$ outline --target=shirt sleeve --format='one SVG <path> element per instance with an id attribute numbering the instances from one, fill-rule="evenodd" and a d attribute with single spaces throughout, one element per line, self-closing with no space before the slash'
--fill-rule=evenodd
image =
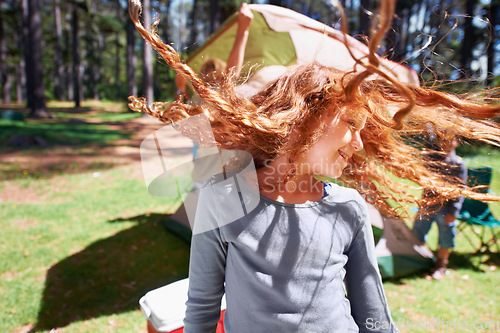
<path id="1" fill-rule="evenodd" d="M 227 246 L 222 239 L 219 227 L 200 233 L 194 234 L 192 238 L 189 271 L 189 279 L 188 300 L 186 303 L 186 312 L 184 322 L 184 333 L 196 333 L 215 332 L 217 324 L 220 318 L 220 314 L 221 300 L 224 293 L 225 267 L 226 262 Z M 211 218 L 216 218 L 205 212 L 199 212 L 204 219 Z"/>
<path id="2" fill-rule="evenodd" d="M 395 324 L 392 320 L 384 292 L 381 278 L 374 249 L 374 239 L 366 205 L 364 204 L 360 215 L 361 225 L 356 234 L 347 252 L 348 260 L 346 264 L 346 280 L 347 296 L 351 305 L 351 313 L 361 332 L 399 332 Z"/>
<path id="3" fill-rule="evenodd" d="M 456 218 L 460 212 L 464 202 L 465 198 L 463 197 L 459 197 L 459 198 L 452 200 L 450 200 L 450 202 L 447 206 L 448 209 L 447 212 L 454 215 Z M 467 182 L 467 168 L 466 166 L 461 159 L 458 159 L 457 164 L 457 166 L 459 169 L 457 176 L 459 178 L 466 184 Z"/>

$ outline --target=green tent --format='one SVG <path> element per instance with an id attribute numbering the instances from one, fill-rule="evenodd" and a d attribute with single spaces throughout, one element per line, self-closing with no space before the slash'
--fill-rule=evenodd
<path id="1" fill-rule="evenodd" d="M 247 65 L 258 65 L 261 67 L 273 65 L 281 65 L 288 66 L 296 63 L 296 55 L 293 43 L 290 36 L 287 32 L 279 32 L 271 30 L 262 14 L 254 11 L 254 18 L 250 27 L 244 58 Z M 199 48 L 190 56 L 187 62 L 197 73 L 200 69 L 202 64 L 208 58 L 219 58 L 223 60 L 227 59 L 231 50 L 235 38 L 237 27 L 237 12 L 225 21 L 221 27 Z M 245 66 L 243 70 L 247 70 L 241 74 L 248 73 L 249 66 Z"/>
<path id="2" fill-rule="evenodd" d="M 333 28 L 287 8 L 270 5 L 263 5 L 251 4 L 249 6 L 255 16 L 251 24 L 244 59 L 245 66 L 242 71 L 242 77 L 251 76 L 263 67 L 278 66 L 287 66 L 315 61 L 324 65 L 346 71 L 357 69 L 351 54 L 365 62 L 368 51 L 368 47 L 360 41 Z M 227 60 L 235 38 L 237 27 L 237 12 L 225 21 L 221 27 L 201 46 L 188 58 L 187 62 L 195 71 L 199 71 L 202 64 L 206 59 L 214 57 Z M 380 58 L 380 66 L 403 82 L 419 85 L 419 78 L 415 71 L 399 63 Z M 261 79 L 263 84 L 275 79 L 282 71 Z M 346 48 L 346 42 L 350 46 Z"/>

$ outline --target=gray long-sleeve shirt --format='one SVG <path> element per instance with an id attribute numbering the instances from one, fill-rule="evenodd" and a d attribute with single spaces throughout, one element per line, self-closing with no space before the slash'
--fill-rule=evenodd
<path id="1" fill-rule="evenodd" d="M 356 191 L 333 185 L 331 193 L 318 202 L 307 204 L 289 204 L 277 202 L 261 196 L 257 207 L 243 217 L 231 223 L 194 235 L 192 240 L 189 278 L 190 280 L 184 332 L 189 333 L 215 332 L 215 328 L 220 315 L 220 300 L 225 292 L 227 307 L 224 324 L 227 333 L 266 332 L 392 332 L 397 331 L 391 317 L 386 301 L 374 251 L 372 231 L 365 202 Z M 216 220 L 224 203 L 208 198 L 200 198 L 196 220 Z M 238 191 L 229 187 L 226 191 Z"/>

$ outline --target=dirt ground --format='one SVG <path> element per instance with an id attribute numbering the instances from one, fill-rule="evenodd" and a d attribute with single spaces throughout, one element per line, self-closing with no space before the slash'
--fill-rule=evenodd
<path id="1" fill-rule="evenodd" d="M 130 134 L 130 138 L 117 140 L 110 145 L 104 147 L 100 146 L 78 147 L 64 146 L 49 146 L 43 149 L 29 150 L 19 148 L 3 147 L 0 156 L 0 181 L 8 180 L 0 189 L 0 202 L 7 201 L 22 203 L 29 202 L 35 202 L 39 200 L 39 195 L 31 190 L 8 181 L 9 179 L 18 179 L 22 177 L 28 177 L 40 179 L 49 179 L 57 175 L 87 172 L 97 172 L 101 170 L 113 168 L 128 168 L 131 172 L 130 176 L 141 178 L 141 156 L 140 149 L 142 141 L 155 131 L 162 128 L 167 134 L 167 140 L 162 146 L 163 154 L 186 160 L 191 158 L 192 141 L 182 136 L 170 126 L 166 129 L 164 124 L 151 117 L 139 117 L 131 120 L 106 124 L 109 129 L 119 130 Z"/>

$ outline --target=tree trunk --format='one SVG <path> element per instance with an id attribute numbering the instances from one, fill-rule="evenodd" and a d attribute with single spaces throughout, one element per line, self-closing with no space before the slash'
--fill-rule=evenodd
<path id="1" fill-rule="evenodd" d="M 359 12 L 359 33 L 362 35 L 366 36 L 370 36 L 371 20 L 369 13 L 371 10 L 371 1 L 369 0 L 361 0 Z"/>
<path id="2" fill-rule="evenodd" d="M 73 88 L 74 92 L 73 95 L 75 104 L 75 108 L 79 108 L 81 105 L 81 101 L 83 96 L 82 89 L 81 68 L 80 55 L 79 30 L 79 20 L 78 9 L 76 5 L 74 5 L 72 11 L 72 43 L 73 65 L 72 75 L 73 77 Z"/>
<path id="3" fill-rule="evenodd" d="M 5 84 L 7 80 L 7 67 L 5 62 L 7 49 L 6 48 L 6 43 L 4 33 L 3 14 L 1 8 L 2 10 L 3 4 L 3 0 L 0 0 L 0 83 L 2 87 L 2 92 L 5 88 Z M 5 101 L 5 93 L 3 93 L 3 103 L 7 103 Z"/>
<path id="4" fill-rule="evenodd" d="M 490 4 L 488 13 L 488 17 L 490 22 L 490 39 L 488 45 L 487 53 L 488 59 L 488 76 L 487 81 L 488 85 L 492 84 L 495 66 L 495 54 L 496 56 L 495 48 L 495 44 L 497 40 L 497 33 L 495 28 L 499 24 L 498 19 L 498 15 L 500 10 L 500 6 L 498 3 L 494 4 Z"/>
<path id="5" fill-rule="evenodd" d="M 278 6 L 282 6 L 282 1 L 280 0 L 269 0 L 269 4 Z"/>
<path id="6" fill-rule="evenodd" d="M 191 28 L 190 33 L 189 41 L 188 42 L 188 46 L 191 47 L 195 48 L 198 36 L 197 22 L 197 18 L 198 2 L 200 0 L 193 0 L 193 4 L 190 16 L 190 21 L 189 23 Z M 168 12 L 167 10 L 167 16 L 168 14 L 169 10 Z M 169 4 L 167 4 L 168 8 Z"/>
<path id="7" fill-rule="evenodd" d="M 54 11 L 55 35 L 54 58 L 54 95 L 57 100 L 64 100 L 64 91 L 63 87 L 64 73 L 63 61 L 62 40 L 62 28 L 61 19 L 60 0 L 54 0 Z"/>
<path id="8" fill-rule="evenodd" d="M 153 84 L 154 94 L 155 98 L 162 98 L 162 84 L 168 82 L 168 76 L 164 74 L 165 70 L 165 65 L 159 61 L 155 61 L 153 65 L 155 74 L 153 78 Z M 161 31 L 157 31 L 158 35 L 164 42 L 168 43 L 170 39 L 166 39 L 164 33 L 164 27 L 168 26 L 168 19 L 166 20 L 162 9 L 159 3 L 157 8 L 152 8 L 152 11 L 158 13 L 158 18 L 162 24 L 158 27 L 162 29 Z M 185 13 L 182 11 L 178 14 L 182 15 Z M 168 3 L 167 5 L 167 12 L 168 10 Z"/>
<path id="9" fill-rule="evenodd" d="M 68 61 L 63 64 L 64 68 L 64 83 L 66 90 L 67 100 L 70 101 L 74 100 L 73 96 L 74 94 L 73 81 L 73 77 L 72 73 L 73 69 L 73 65 L 72 61 Z M 72 38 L 71 34 L 72 28 L 71 29 L 72 19 L 72 15 L 71 11 L 67 11 L 65 19 L 65 26 L 63 30 L 64 45 L 64 54 L 72 54 L 72 43 L 71 38 Z"/>
<path id="10" fill-rule="evenodd" d="M 152 68 L 153 70 L 152 61 L 152 50 L 151 46 L 144 41 L 143 44 L 143 94 L 147 99 L 148 104 L 152 104 L 154 96 L 153 91 L 153 79 Z M 142 12 L 143 20 L 144 27 L 149 30 L 151 26 L 150 0 L 143 0 L 142 4 L 143 4 Z"/>
<path id="11" fill-rule="evenodd" d="M 470 78 L 472 73 L 471 70 L 472 52 L 474 45 L 474 28 L 472 22 L 474 15 L 474 9 L 476 0 L 466 0 L 464 31 L 461 50 L 461 78 L 464 79 Z"/>
<path id="12" fill-rule="evenodd" d="M 94 81 L 96 82 L 96 86 L 95 90 L 93 94 L 94 98 L 95 99 L 99 100 L 101 98 L 100 95 L 97 85 L 102 80 L 103 76 L 103 56 L 104 52 L 105 42 L 104 36 L 100 35 L 97 38 L 97 62 L 94 69 Z"/>
<path id="13" fill-rule="evenodd" d="M 395 17 L 393 19 L 391 28 L 388 32 L 386 37 L 387 43 L 386 45 L 389 58 L 397 62 L 401 62 L 405 60 L 407 51 L 409 18 L 410 8 L 407 6 L 412 6 L 412 4 L 407 2 L 400 2 L 400 5 L 396 7 Z"/>
<path id="14" fill-rule="evenodd" d="M 119 101 L 123 98 L 122 90 L 121 69 L 121 51 L 120 36 L 124 31 L 117 31 L 115 35 L 115 46 L 116 48 L 115 53 L 115 70 L 116 96 Z M 116 1 L 116 15 L 117 19 L 121 21 L 122 8 L 119 1 Z"/>
<path id="15" fill-rule="evenodd" d="M 25 58 L 21 56 L 15 70 L 17 80 L 16 81 L 16 101 L 19 105 L 26 101 L 26 93 L 27 89 L 26 84 L 26 79 L 25 72 L 26 74 L 25 63 Z M 14 35 L 14 41 L 16 46 L 19 50 L 23 50 L 23 36 L 19 33 L 16 32 Z M 22 27 L 20 25 L 20 31 L 22 31 Z"/>
<path id="16" fill-rule="evenodd" d="M 171 26 L 168 24 L 163 24 L 162 35 L 163 40 L 168 41 L 172 41 L 171 30 Z M 175 83 L 175 78 L 174 80 L 175 75 L 166 75 L 168 82 L 172 90 L 172 96 L 176 96 L 177 85 Z M 170 16 L 171 11 L 170 9 L 172 4 L 172 0 L 166 0 L 166 9 L 164 18 L 165 22 L 170 22 L 171 14 Z M 188 55 L 192 49 L 193 50 L 200 46 L 200 44 L 196 44 L 200 41 L 196 38 L 191 45 L 190 43 L 188 48 L 186 48 L 186 52 Z M 192 24 L 195 25 L 197 24 L 198 16 L 195 16 Z M 197 3 L 192 5 L 197 5 L 198 11 L 200 8 L 200 4 L 198 0 L 193 0 Z M 171 68 L 167 69 L 167 73 L 172 73 Z M 197 35 L 199 32 L 197 29 L 196 31 Z M 193 48 L 190 50 L 189 47 Z M 195 37 L 198 38 L 198 35 Z M 175 86 L 175 90 L 173 89 Z"/>
<path id="17" fill-rule="evenodd" d="M 66 70 L 67 90 L 68 98 L 66 98 L 70 101 L 73 100 L 74 102 L 74 93 L 75 89 L 74 88 L 73 69 L 73 64 L 66 66 Z"/>
<path id="18" fill-rule="evenodd" d="M 101 82 L 102 74 L 102 61 L 104 50 L 104 38 L 102 33 L 99 33 L 99 28 L 93 25 L 91 19 L 99 15 L 101 10 L 95 0 L 86 3 L 89 5 L 90 17 L 87 18 L 84 31 L 86 44 L 85 51 L 86 66 L 85 67 L 85 81 L 84 88 L 87 93 L 86 96 L 94 100 L 100 100 L 101 98 L 99 88 L 99 83 Z"/>
<path id="19" fill-rule="evenodd" d="M 26 92 L 27 108 L 32 108 L 32 101 L 33 97 L 32 93 L 33 89 L 32 84 L 32 80 L 28 79 L 28 73 L 31 73 L 31 67 L 30 55 L 31 53 L 30 48 L 31 48 L 29 32 L 29 15 L 28 0 L 21 0 L 22 16 L 22 24 L 23 40 L 24 60 L 25 64 L 24 68 L 25 72 L 24 75 L 26 82 Z"/>
<path id="20" fill-rule="evenodd" d="M 18 66 L 16 68 L 16 75 L 18 79 L 17 78 L 16 85 L 16 103 L 21 104 L 26 100 L 25 97 L 26 86 L 25 81 L 25 62 L 22 58 L 19 62 Z"/>
<path id="21" fill-rule="evenodd" d="M 219 0 L 210 0 L 210 34 L 211 34 L 217 30 L 220 26 L 221 14 L 220 16 Z"/>
<path id="22" fill-rule="evenodd" d="M 3 21 L 3 16 L 0 10 L 0 81 L 2 88 L 2 94 L 3 98 L 2 99 L 4 104 L 11 104 L 10 87 L 10 79 L 6 62 L 7 54 L 7 47 L 5 37 Z M 1 10 L 3 4 L 3 0 L 0 0 L 0 8 Z"/>
<path id="23" fill-rule="evenodd" d="M 25 44 L 26 60 L 26 74 L 28 91 L 27 92 L 30 111 L 29 117 L 53 117 L 46 107 L 46 100 L 43 79 L 42 50 L 42 30 L 40 12 L 40 0 L 23 0 L 23 12 L 25 13 L 27 33 Z"/>
<path id="24" fill-rule="evenodd" d="M 137 64 L 135 49 L 136 38 L 135 27 L 130 18 L 127 14 L 127 47 L 126 66 L 127 70 L 126 74 L 127 78 L 127 94 L 130 96 L 137 96 L 136 70 L 136 62 Z"/>
<path id="25" fill-rule="evenodd" d="M 397 56 L 396 52 L 401 24 L 401 20 L 397 17 L 393 17 L 391 27 L 387 32 L 384 38 L 385 40 L 385 46 L 384 55 L 391 59 L 396 61 L 398 54 Z M 360 22 L 360 27 L 362 26 L 363 22 L 361 14 L 362 10 L 360 7 L 360 16 L 359 14 Z"/>
<path id="26" fill-rule="evenodd" d="M 86 36 L 85 38 L 87 47 L 86 48 L 86 53 L 87 65 L 85 70 L 87 79 L 86 82 L 86 91 L 88 91 L 89 97 L 95 100 L 99 100 L 98 80 L 97 76 L 99 57 L 101 51 L 99 48 L 96 52 L 96 45 L 99 42 L 94 40 L 95 38 L 93 32 L 89 30 L 85 31 Z M 99 36 L 96 37 L 99 38 Z"/>
<path id="27" fill-rule="evenodd" d="M 393 60 L 400 62 L 406 60 L 407 53 L 407 49 L 409 38 L 410 13 L 410 8 L 403 8 L 399 14 L 400 18 L 399 40 L 395 47 L 396 47 L 395 52 L 395 59 Z"/>
<path id="28" fill-rule="evenodd" d="M 115 54 L 115 73 L 116 95 L 119 100 L 123 99 L 122 92 L 121 69 L 121 54 L 120 56 L 121 47 L 119 38 L 119 34 L 118 32 L 116 36 L 115 47 L 116 47 Z"/>

